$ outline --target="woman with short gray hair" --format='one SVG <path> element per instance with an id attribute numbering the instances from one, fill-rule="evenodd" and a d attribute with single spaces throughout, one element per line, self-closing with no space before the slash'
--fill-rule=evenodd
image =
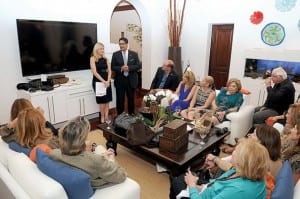
<path id="1" fill-rule="evenodd" d="M 103 188 L 103 186 L 107 186 L 123 182 L 126 179 L 127 175 L 124 169 L 118 165 L 115 161 L 112 161 L 104 155 L 99 155 L 94 153 L 90 151 L 85 150 L 86 146 L 86 142 L 87 136 L 90 130 L 90 124 L 88 120 L 83 117 L 79 116 L 67 122 L 59 131 L 59 141 L 60 149 L 55 149 L 50 153 L 50 157 L 55 160 L 71 166 L 82 170 L 90 175 L 91 186 L 95 189 Z M 108 155 L 113 156 L 115 152 L 111 149 L 107 151 Z"/>

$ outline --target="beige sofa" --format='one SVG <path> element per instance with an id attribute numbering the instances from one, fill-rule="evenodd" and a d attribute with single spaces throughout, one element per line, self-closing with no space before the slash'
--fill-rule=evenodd
<path id="1" fill-rule="evenodd" d="M 50 178 L 41 172 L 36 165 L 26 155 L 22 153 L 18 153 L 9 149 L 7 144 L 0 138 L 0 191 L 1 199 L 9 199 L 13 198 L 22 199 L 67 199 L 68 197 L 61 184 Z M 101 189 L 96 190 L 94 194 L 91 199 L 103 198 L 114 199 L 140 199 L 140 186 L 134 180 L 127 178 L 125 182 L 109 187 Z"/>

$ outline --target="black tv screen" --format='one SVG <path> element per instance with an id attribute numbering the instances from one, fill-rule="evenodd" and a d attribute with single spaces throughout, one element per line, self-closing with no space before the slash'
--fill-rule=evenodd
<path id="1" fill-rule="evenodd" d="M 97 42 L 97 24 L 93 23 L 63 22 L 17 19 L 17 29 L 19 46 L 22 72 L 23 76 L 29 76 L 42 74 L 46 74 L 70 71 L 89 69 L 89 61 L 92 51 L 94 43 Z"/>

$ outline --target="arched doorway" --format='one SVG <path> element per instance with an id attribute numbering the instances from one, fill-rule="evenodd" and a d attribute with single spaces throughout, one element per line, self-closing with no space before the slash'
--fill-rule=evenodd
<path id="1" fill-rule="evenodd" d="M 140 26 L 142 31 L 139 39 L 141 39 L 142 43 L 139 48 L 141 49 L 136 48 L 137 50 L 133 49 L 131 45 L 133 45 L 129 39 L 130 48 L 138 52 L 139 53 L 139 58 L 142 63 L 142 77 L 141 75 L 142 83 L 142 88 L 147 88 L 149 87 L 151 82 L 151 77 L 148 75 L 151 74 L 151 23 L 149 18 L 148 11 L 141 1 L 139 0 L 130 0 L 126 1 L 122 0 L 116 5 L 114 10 L 120 6 L 122 10 L 122 6 L 127 6 L 127 8 L 133 7 L 135 14 L 136 18 L 135 20 L 139 19 L 139 24 L 135 24 Z M 125 31 L 122 31 L 113 30 L 113 24 L 114 22 L 112 21 L 115 13 L 117 12 L 113 11 L 111 17 L 110 33 L 111 32 L 110 38 L 111 37 L 110 42 L 112 43 L 118 43 L 118 40 L 122 33 L 120 32 L 124 32 L 124 36 L 125 36 L 126 24 L 123 29 Z M 118 45 L 116 44 L 117 45 L 112 44 L 111 46 L 117 50 L 119 49 Z M 116 31 L 115 35 L 116 33 L 117 42 L 115 40 L 114 36 L 112 36 L 112 35 L 114 31 Z M 131 34 L 134 36 L 135 32 L 126 31 L 129 33 L 127 34 Z M 140 53 L 137 51 L 141 51 Z M 146 39 L 143 38 L 148 38 Z"/>
<path id="2" fill-rule="evenodd" d="M 110 37 L 110 42 L 113 43 L 118 44 L 118 39 L 123 36 L 128 38 L 130 46 L 130 49 L 135 51 L 139 54 L 140 60 L 142 56 L 142 33 L 141 20 L 139 15 L 137 11 L 133 5 L 126 1 L 121 1 L 115 8 L 113 11 L 111 18 Z"/>
<path id="3" fill-rule="evenodd" d="M 125 37 L 128 39 L 129 43 L 129 49 L 130 49 L 138 53 L 138 55 L 141 62 L 142 60 L 142 33 L 141 20 L 139 15 L 137 11 L 134 6 L 127 1 L 120 1 L 114 9 L 111 17 L 110 30 L 110 43 L 115 44 L 116 48 L 118 48 L 118 42 L 120 37 Z M 142 75 L 142 69 L 139 73 L 139 86 L 141 89 Z"/>

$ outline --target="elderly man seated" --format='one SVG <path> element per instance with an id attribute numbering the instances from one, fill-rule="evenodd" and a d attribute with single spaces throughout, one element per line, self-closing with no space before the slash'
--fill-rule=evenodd
<path id="1" fill-rule="evenodd" d="M 265 122 L 268 117 L 280 115 L 285 111 L 287 110 L 290 104 L 294 103 L 295 91 L 294 85 L 292 83 L 287 77 L 287 73 L 286 72 L 282 67 L 278 67 L 273 70 L 270 78 L 265 79 L 265 83 L 267 91 L 267 97 L 265 102 L 263 106 L 255 108 L 255 112 L 253 118 L 253 124 L 255 125 L 265 123 Z M 272 86 L 272 81 L 274 85 Z"/>
<path id="2" fill-rule="evenodd" d="M 179 77 L 173 69 L 174 67 L 174 62 L 171 60 L 166 60 L 165 62 L 164 60 L 163 66 L 159 67 L 157 71 L 153 80 L 152 81 L 150 89 L 150 93 L 155 93 L 160 90 L 163 89 L 168 89 L 174 91 L 175 91 L 180 81 Z"/>

